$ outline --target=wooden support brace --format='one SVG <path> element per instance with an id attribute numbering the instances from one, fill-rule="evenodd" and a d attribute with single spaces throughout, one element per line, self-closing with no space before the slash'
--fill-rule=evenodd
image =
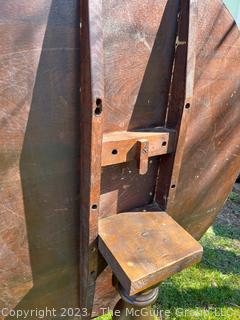
<path id="1" fill-rule="evenodd" d="M 192 106 L 192 99 L 194 86 L 195 66 L 196 55 L 195 52 L 195 46 L 197 29 L 197 0 L 181 0 L 179 13 L 178 30 L 176 40 L 175 60 L 173 69 L 172 80 L 169 97 L 168 106 L 168 110 L 165 123 L 166 127 L 176 130 L 176 143 L 174 152 L 160 160 L 160 166 L 157 186 L 156 189 L 155 199 L 159 206 L 170 214 L 172 209 L 177 188 L 183 156 L 188 125 L 190 118 Z"/>
<path id="2" fill-rule="evenodd" d="M 138 131 L 132 132 L 123 131 L 108 133 L 103 135 L 102 154 L 102 166 L 105 166 L 122 163 L 130 161 L 135 160 L 139 161 L 139 158 L 143 159 L 144 158 L 157 156 L 170 153 L 174 151 L 175 141 L 175 131 L 164 128 L 159 127 L 157 128 L 151 128 L 147 130 Z M 139 141 L 145 142 L 148 141 L 148 153 L 143 152 L 146 146 L 146 142 L 142 150 L 142 154 L 140 154 L 141 144 Z"/>
<path id="3" fill-rule="evenodd" d="M 81 134 L 80 147 L 81 151 L 80 164 L 80 212 L 81 216 L 80 223 L 80 279 L 81 283 L 80 288 L 80 307 L 88 309 L 88 315 L 84 318 L 90 318 L 93 304 L 98 267 L 98 256 L 97 243 L 98 229 L 97 231 L 100 202 L 101 168 L 102 134 L 104 91 L 103 33 L 102 28 L 102 0 L 81 1 L 81 41 L 82 45 L 81 56 L 81 76 L 80 80 L 81 104 L 80 112 L 81 124 Z"/>
<path id="4" fill-rule="evenodd" d="M 141 139 L 137 141 L 138 146 L 139 150 L 139 157 L 138 164 L 139 174 L 142 175 L 146 174 L 148 170 L 148 166 L 149 150 L 149 141 L 146 139 Z"/>

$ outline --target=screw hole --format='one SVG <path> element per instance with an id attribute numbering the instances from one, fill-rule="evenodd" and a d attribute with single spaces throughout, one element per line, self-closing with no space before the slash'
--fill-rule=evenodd
<path id="1" fill-rule="evenodd" d="M 190 107 L 190 103 L 187 103 L 185 106 L 186 109 L 189 109 Z"/>
<path id="2" fill-rule="evenodd" d="M 99 98 L 97 98 L 96 101 L 96 105 L 99 106 L 102 104 L 102 100 Z"/>
<path id="3" fill-rule="evenodd" d="M 96 101 L 96 106 L 98 107 L 96 107 L 94 112 L 96 116 L 99 116 L 102 112 L 102 100 L 99 98 L 97 98 Z"/>
<path id="4" fill-rule="evenodd" d="M 92 207 L 93 210 L 96 210 L 98 208 L 97 204 L 93 204 Z"/>
<path id="5" fill-rule="evenodd" d="M 162 141 L 162 146 L 166 146 L 167 144 L 167 142 L 165 140 L 163 143 Z"/>
<path id="6" fill-rule="evenodd" d="M 117 155 L 118 154 L 118 150 L 117 149 L 113 149 L 112 152 L 113 155 Z"/>
<path id="7" fill-rule="evenodd" d="M 91 276 L 94 277 L 96 276 L 96 271 L 94 270 L 92 271 L 91 272 Z"/>
<path id="8" fill-rule="evenodd" d="M 177 186 L 174 184 L 170 186 L 172 187 L 171 188 L 173 189 Z"/>

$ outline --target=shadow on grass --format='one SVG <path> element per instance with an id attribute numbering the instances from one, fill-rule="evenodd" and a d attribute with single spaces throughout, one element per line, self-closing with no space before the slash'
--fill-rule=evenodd
<path id="1" fill-rule="evenodd" d="M 218 288 L 208 287 L 200 289 L 183 289 L 179 290 L 176 286 L 167 284 L 160 286 L 160 293 L 156 303 L 156 307 L 167 308 L 192 308 L 206 308 L 210 306 L 219 307 L 237 306 L 240 300 L 240 290 L 232 289 L 227 286 L 217 287 Z"/>
<path id="2" fill-rule="evenodd" d="M 240 240 L 240 231 L 239 229 L 235 227 L 235 228 L 231 226 L 215 224 L 213 227 L 213 232 L 214 230 L 215 235 L 220 236 L 226 238 L 226 237 L 230 239 L 236 240 Z"/>
<path id="3" fill-rule="evenodd" d="M 212 269 L 219 271 L 224 274 L 234 273 L 235 274 L 239 274 L 240 276 L 240 256 L 239 256 L 235 253 L 231 251 L 220 249 L 204 247 L 204 252 L 203 259 L 200 265 L 202 269 L 203 268 Z"/>
<path id="4" fill-rule="evenodd" d="M 194 283 L 196 280 L 196 274 L 191 274 L 191 272 L 184 276 L 184 274 L 177 276 L 177 284 L 173 278 L 165 282 L 160 285 L 160 293 L 156 303 L 156 308 L 166 309 L 183 308 L 200 308 L 209 309 L 209 307 L 220 308 L 226 307 L 233 308 L 238 308 L 240 299 L 240 289 L 235 285 L 234 281 L 240 273 L 240 257 L 235 253 L 231 243 L 234 243 L 229 238 L 234 240 L 239 239 L 239 231 L 231 226 L 219 225 L 213 226 L 215 235 L 222 238 L 205 239 L 211 243 L 204 245 L 204 255 L 202 261 L 197 267 L 203 271 L 199 275 L 201 282 L 197 281 L 194 287 Z M 184 288 L 185 278 L 186 276 L 192 278 L 192 288 Z M 225 281 L 225 278 L 219 277 L 219 272 L 225 276 L 230 275 L 232 277 Z M 205 275 L 205 271 L 209 270 L 210 272 L 206 278 Z M 211 247 L 212 244 L 219 247 Z M 227 246 L 230 250 L 225 250 Z M 199 283 L 201 284 L 201 288 L 199 288 Z M 218 279 L 215 283 L 214 279 Z"/>

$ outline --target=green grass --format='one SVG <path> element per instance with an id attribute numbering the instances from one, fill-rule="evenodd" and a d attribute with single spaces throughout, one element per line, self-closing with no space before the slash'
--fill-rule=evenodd
<path id="1" fill-rule="evenodd" d="M 229 319 L 231 320 L 240 319 L 240 255 L 239 230 L 228 226 L 216 225 L 209 229 L 201 241 L 204 248 L 204 255 L 201 263 L 174 276 L 160 285 L 160 293 L 155 307 L 161 310 L 170 310 L 170 317 L 165 317 L 165 319 L 178 320 L 205 319 L 213 320 L 220 319 Z"/>
<path id="2" fill-rule="evenodd" d="M 231 192 L 229 196 L 229 199 L 234 202 L 238 204 L 239 202 L 240 204 L 240 195 L 239 194 L 235 192 Z"/>
<path id="3" fill-rule="evenodd" d="M 204 248 L 204 255 L 201 263 L 177 274 L 161 284 L 160 289 L 159 296 L 154 308 L 161 315 L 159 319 L 180 320 L 194 320 L 198 319 L 203 320 L 234 320 L 240 319 L 240 243 L 239 241 L 240 233 L 239 229 L 230 226 L 220 225 L 213 225 L 204 236 L 201 241 Z M 112 315 L 108 314 L 98 318 L 102 320 L 110 320 Z"/>

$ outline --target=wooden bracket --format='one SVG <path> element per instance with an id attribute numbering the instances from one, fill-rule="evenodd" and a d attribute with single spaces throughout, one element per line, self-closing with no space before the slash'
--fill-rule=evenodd
<path id="1" fill-rule="evenodd" d="M 130 132 L 125 131 L 121 131 L 108 133 L 103 135 L 102 152 L 102 166 L 106 166 L 116 164 L 127 162 L 134 160 L 138 160 L 139 172 L 141 174 L 145 174 L 147 171 L 147 165 L 149 157 L 157 156 L 170 153 L 174 151 L 175 143 L 175 131 L 166 129 L 166 128 L 159 127 L 157 128 L 151 128 L 146 130 Z"/>

